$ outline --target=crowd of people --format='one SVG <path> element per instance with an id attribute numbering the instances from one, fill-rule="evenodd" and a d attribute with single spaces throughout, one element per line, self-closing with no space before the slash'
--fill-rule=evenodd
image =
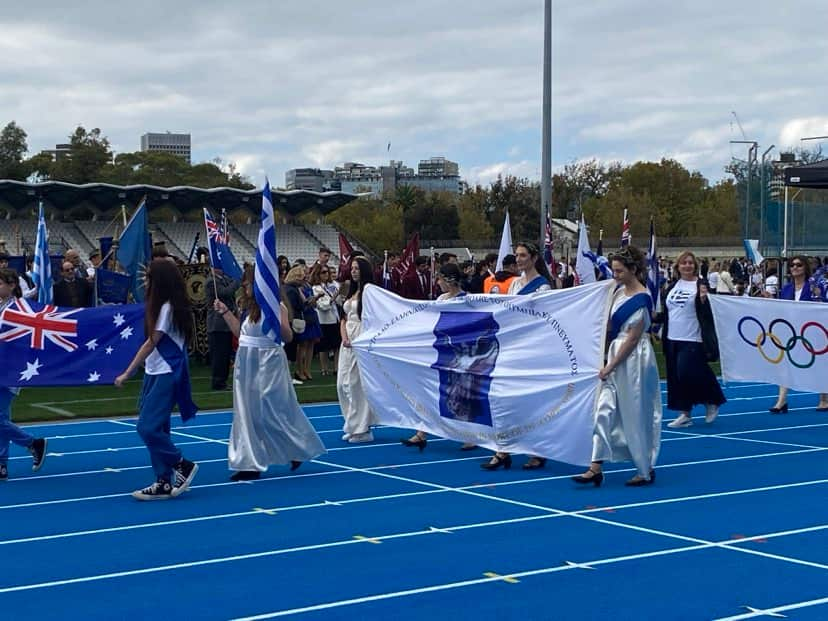
<path id="1" fill-rule="evenodd" d="M 215 298 L 208 319 L 213 389 L 226 390 L 232 363 L 233 418 L 228 455 L 232 481 L 257 479 L 272 465 L 287 465 L 294 470 L 326 449 L 299 406 L 293 385 L 312 380 L 312 360 L 317 355 L 322 376 L 336 375 L 337 394 L 344 420 L 342 440 L 354 444 L 371 442 L 378 419 L 368 400 L 352 345 L 362 329 L 363 295 L 367 285 L 376 283 L 408 298 L 445 300 L 472 293 L 524 295 L 576 285 L 577 279 L 566 265 L 547 265 L 536 243 L 522 242 L 498 264 L 495 253 L 478 262 L 461 262 L 451 253 L 415 259 L 409 272 L 399 270 L 400 256 L 391 253 L 380 265 L 355 252 L 346 265 L 332 266 L 330 249 L 322 247 L 314 264 L 278 257 L 281 298 L 278 342 L 266 334 L 265 319 L 253 293 L 254 267 L 246 264 L 240 282 L 214 269 L 207 289 Z M 827 301 L 828 258 L 793 257 L 785 264 L 754 266 L 745 260 L 705 260 L 686 250 L 675 261 L 661 260 L 661 305 L 656 309 L 647 285 L 647 265 L 642 251 L 628 246 L 609 256 L 614 289 L 600 391 L 594 418 L 594 437 L 590 468 L 572 479 L 577 483 L 601 486 L 605 461 L 632 461 L 637 472 L 626 484 L 639 487 L 653 483 L 660 442 L 662 407 L 653 335 L 662 342 L 667 374 L 667 408 L 678 414 L 667 426 L 678 429 L 695 424 L 690 413 L 695 404 L 705 405 L 705 423 L 712 424 L 726 398 L 708 362 L 717 359 L 718 349 L 710 302 L 710 295 L 753 295 L 803 301 Z M 189 486 L 198 469 L 172 442 L 169 417 L 176 404 L 185 419 L 196 412 L 191 396 L 183 390 L 192 320 L 181 274 L 170 257 L 158 252 L 146 272 L 146 341 L 114 384 L 121 386 L 143 365 L 144 371 L 137 429 L 148 449 L 156 481 L 132 494 L 139 500 L 175 498 Z M 35 471 L 43 464 L 46 442 L 11 424 L 10 407 L 16 388 L 4 388 L 0 398 L 0 479 L 7 477 L 8 443 L 13 442 L 31 450 Z M 0 310 L 25 292 L 19 274 L 4 267 L 0 255 Z M 68 290 L 87 279 L 76 253 L 67 252 L 62 282 Z M 512 455 L 498 451 L 480 465 L 485 470 L 512 467 Z M 426 431 L 417 430 L 401 444 L 424 451 L 429 440 Z M 787 388 L 781 387 L 771 413 L 787 412 Z M 529 455 L 523 469 L 544 468 L 547 459 Z M 822 394 L 817 409 L 828 411 L 828 395 Z M 788 283 L 779 279 L 782 266 L 790 272 Z M 463 451 L 477 448 L 465 443 Z"/>

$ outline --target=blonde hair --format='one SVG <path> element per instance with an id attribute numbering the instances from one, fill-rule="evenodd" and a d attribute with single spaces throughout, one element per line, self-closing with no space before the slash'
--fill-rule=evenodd
<path id="1" fill-rule="evenodd" d="M 677 275 L 678 273 L 678 266 L 684 259 L 688 257 L 692 258 L 694 265 L 694 275 L 698 276 L 700 268 L 698 259 L 695 254 L 691 251 L 687 250 L 679 254 L 675 262 L 674 268 Z"/>
<path id="2" fill-rule="evenodd" d="M 297 265 L 289 270 L 284 279 L 284 284 L 297 284 L 302 283 L 305 279 L 305 266 Z"/>

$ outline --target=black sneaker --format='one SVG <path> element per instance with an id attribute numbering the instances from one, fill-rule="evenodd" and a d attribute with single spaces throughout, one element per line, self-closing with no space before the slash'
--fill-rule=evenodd
<path id="1" fill-rule="evenodd" d="M 172 492 L 172 496 L 176 497 L 185 491 L 190 485 L 198 470 L 198 464 L 182 458 L 182 459 L 174 468 L 174 480 Z"/>
<path id="2" fill-rule="evenodd" d="M 7 464 L 3 463 L 0 463 L 0 481 L 4 481 L 8 480 L 8 473 Z"/>
<path id="3" fill-rule="evenodd" d="M 45 438 L 35 438 L 28 449 L 33 458 L 32 469 L 35 473 L 40 469 L 45 461 L 47 442 Z"/>
<path id="4" fill-rule="evenodd" d="M 144 501 L 157 500 L 164 500 L 172 498 L 173 488 L 169 481 L 162 479 L 158 479 L 158 480 L 146 488 L 132 492 L 132 495 L 135 499 Z"/>

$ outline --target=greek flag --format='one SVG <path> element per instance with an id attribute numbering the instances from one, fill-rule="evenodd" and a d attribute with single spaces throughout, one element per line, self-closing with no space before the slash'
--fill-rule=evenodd
<path id="1" fill-rule="evenodd" d="M 44 209 L 42 203 L 39 206 L 38 224 L 32 278 L 37 289 L 37 301 L 42 304 L 51 304 L 53 297 L 53 284 L 48 242 L 49 237 L 45 222 Z"/>
<path id="2" fill-rule="evenodd" d="M 275 228 L 275 221 L 269 180 L 267 178 L 262 194 L 262 205 L 261 228 L 258 235 L 255 263 L 254 295 L 262 313 L 262 332 L 277 343 L 281 343 L 280 328 L 280 299 Z"/>

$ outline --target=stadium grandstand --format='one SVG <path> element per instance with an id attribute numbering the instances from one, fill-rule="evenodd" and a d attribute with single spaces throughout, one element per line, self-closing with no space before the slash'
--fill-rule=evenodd
<path id="1" fill-rule="evenodd" d="M 163 187 L 148 185 L 119 186 L 102 183 L 77 185 L 53 180 L 35 184 L 0 179 L 0 238 L 11 255 L 32 254 L 36 235 L 38 205 L 42 201 L 45 208 L 50 238 L 50 252 L 61 255 L 68 248 L 78 249 L 84 258 L 99 245 L 98 239 L 105 236 L 118 237 L 126 220 L 142 199 L 146 200 L 150 230 L 154 243 L 163 242 L 170 253 L 187 261 L 198 233 L 200 247 L 206 243 L 202 208 L 206 207 L 217 219 L 226 209 L 231 249 L 239 262 L 253 261 L 261 213 L 261 191 L 222 187 L 206 189 L 187 186 Z M 304 190 L 279 191 L 273 189 L 272 194 L 277 221 L 277 251 L 293 261 L 300 259 L 310 262 L 315 261 L 320 245 L 329 247 L 338 261 L 338 229 L 324 222 L 324 216 L 355 199 L 358 195 L 339 191 L 319 192 Z M 316 216 L 317 224 L 303 224 L 296 216 L 309 213 Z M 354 249 L 360 246 L 348 237 Z"/>

